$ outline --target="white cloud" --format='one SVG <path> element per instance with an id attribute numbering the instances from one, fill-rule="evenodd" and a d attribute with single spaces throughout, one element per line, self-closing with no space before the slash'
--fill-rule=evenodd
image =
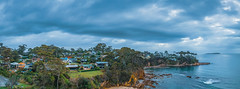
<path id="1" fill-rule="evenodd" d="M 91 18 L 87 20 L 90 22 L 92 22 L 103 25 L 109 23 L 121 22 L 132 21 L 149 21 L 147 22 L 156 21 L 166 21 L 173 20 L 178 18 L 180 13 L 184 12 L 184 10 L 182 9 L 177 9 L 170 7 L 162 6 L 158 4 L 149 4 L 138 8 L 130 9 L 126 11 L 117 13 L 106 13 L 101 16 L 97 18 Z M 114 18 L 111 17 L 114 16 Z M 110 18 L 112 19 L 109 19 Z"/>
<path id="2" fill-rule="evenodd" d="M 198 46 L 196 45 L 201 45 L 201 43 L 205 40 L 201 37 L 195 38 L 196 39 L 191 39 L 188 37 L 186 38 L 182 38 L 182 42 L 180 43 L 187 45 L 193 45 Z"/>
<path id="3" fill-rule="evenodd" d="M 113 38 L 112 43 L 117 44 L 123 43 L 127 41 L 124 39 L 114 39 Z"/>
<path id="4" fill-rule="evenodd" d="M 227 7 L 223 7 L 223 10 L 230 11 L 231 11 L 231 7 L 229 6 L 225 6 Z"/>
<path id="5" fill-rule="evenodd" d="M 206 39 L 200 36 L 196 38 L 192 38 L 188 37 L 185 38 L 181 38 L 181 41 L 177 42 L 167 43 L 153 42 L 143 41 L 139 41 L 124 39 L 102 37 L 87 35 L 77 35 L 64 32 L 60 31 L 50 31 L 52 32 L 47 32 L 38 34 L 34 34 L 22 36 L 17 36 L 3 37 L 1 38 L 4 45 L 15 48 L 22 44 L 27 44 L 29 48 L 30 47 L 40 46 L 41 44 L 45 44 L 49 45 L 53 44 L 60 47 L 71 48 L 77 48 L 81 47 L 82 48 L 87 49 L 90 47 L 94 47 L 97 43 L 101 43 L 103 42 L 107 44 L 108 45 L 113 46 L 113 48 L 129 47 L 137 50 L 144 51 L 152 51 L 150 52 L 159 51 L 166 51 L 164 50 L 173 51 L 191 51 L 200 53 L 205 52 L 217 52 L 223 50 L 227 50 L 227 48 L 230 44 L 234 44 L 234 42 L 239 42 L 240 38 L 240 37 L 219 37 L 217 36 L 209 37 Z M 225 30 L 226 32 L 233 33 L 232 30 Z M 239 49 L 233 49 L 237 51 Z"/>
<path id="6" fill-rule="evenodd" d="M 225 29 L 223 30 L 225 34 L 234 34 L 237 33 L 233 30 L 229 29 Z"/>
<path id="7" fill-rule="evenodd" d="M 141 13 L 139 14 L 143 16 L 140 17 L 145 18 L 151 19 L 153 20 L 157 19 L 167 21 L 177 17 L 181 12 L 184 12 L 184 10 L 180 9 L 173 9 L 170 7 L 161 7 L 160 5 L 154 4 L 150 6 L 146 6 L 138 9 L 138 12 L 134 14 L 138 14 Z"/>
<path id="8" fill-rule="evenodd" d="M 240 21 L 240 19 L 238 18 L 234 18 L 233 20 L 235 24 L 238 24 Z"/>
<path id="9" fill-rule="evenodd" d="M 60 31 L 53 31 L 49 32 L 46 32 L 38 34 L 34 34 L 22 36 L 16 36 L 4 37 L 0 38 L 3 39 L 2 41 L 4 44 L 5 45 L 16 48 L 17 46 L 22 44 L 26 44 L 30 47 L 40 46 L 41 44 L 45 44 L 49 45 L 53 44 L 57 46 L 68 48 L 77 48 L 79 47 L 84 48 L 86 49 L 90 47 L 94 47 L 97 43 L 102 43 L 102 42 L 114 47 L 114 48 L 129 47 L 133 48 L 137 50 L 141 50 L 156 51 L 160 49 L 161 48 L 168 47 L 168 44 L 166 43 L 148 42 L 140 41 L 136 41 L 124 39 L 111 38 L 94 36 L 88 35 L 76 35 Z"/>
<path id="10" fill-rule="evenodd" d="M 49 32 L 46 32 L 38 34 L 34 34 L 22 36 L 13 36 L 2 38 L 4 39 L 3 42 L 4 43 L 7 45 L 15 47 L 17 47 L 17 45 L 24 44 L 26 44 L 32 47 L 42 45 L 40 44 L 45 44 L 49 45 L 53 44 L 58 46 L 75 47 L 80 46 L 84 44 L 93 45 L 92 42 L 96 42 L 99 40 L 95 38 L 97 37 L 86 35 L 77 35 L 66 33 L 59 31 L 53 31 Z"/>
<path id="11" fill-rule="evenodd" d="M 226 26 L 234 25 L 236 22 L 236 17 L 235 16 L 231 16 L 224 14 L 216 14 L 211 16 L 206 16 L 204 19 L 204 23 L 209 24 L 213 24 L 211 25 L 215 24 L 216 25 L 217 24 L 223 26 L 221 25 Z"/>
<path id="12" fill-rule="evenodd" d="M 240 10 L 240 1 L 238 0 L 221 0 L 222 5 L 224 6 L 223 9 L 226 10 L 235 10 L 239 12 Z"/>
<path id="13" fill-rule="evenodd" d="M 175 9 L 177 10 L 170 10 L 168 14 L 169 16 L 174 17 L 178 16 L 179 12 L 180 13 L 184 11 L 180 9 Z"/>

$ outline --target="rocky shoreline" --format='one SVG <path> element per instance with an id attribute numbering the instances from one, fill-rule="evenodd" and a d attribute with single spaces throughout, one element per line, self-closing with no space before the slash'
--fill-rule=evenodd
<path id="1" fill-rule="evenodd" d="M 185 63 L 181 64 L 171 65 L 163 64 L 155 66 L 148 66 L 144 67 L 144 69 L 151 68 L 159 68 L 172 67 L 178 67 L 191 66 L 195 66 L 204 65 L 208 65 L 211 63 L 207 62 L 201 62 L 201 63 L 187 64 Z"/>
<path id="2" fill-rule="evenodd" d="M 130 87 L 128 86 L 129 87 L 125 86 L 113 87 L 107 89 L 141 89 L 146 88 L 144 89 L 156 88 L 155 84 L 156 85 L 158 85 L 157 81 L 152 80 L 152 79 L 156 79 L 160 78 L 160 79 L 164 78 L 168 78 L 172 77 L 172 74 L 161 74 L 157 75 L 150 73 L 146 73 L 143 75 L 145 75 L 143 80 L 137 80 L 139 81 L 137 85 L 135 86 Z M 162 64 L 157 66 L 148 66 L 144 67 L 144 69 L 151 68 L 160 68 L 173 67 L 177 67 L 192 66 L 207 65 L 211 64 L 207 62 L 202 62 L 200 63 L 189 64 L 183 63 L 185 64 L 171 65 L 166 65 Z M 186 77 L 190 78 L 194 78 L 191 76 L 186 76 Z M 200 77 L 196 77 L 197 80 Z"/>

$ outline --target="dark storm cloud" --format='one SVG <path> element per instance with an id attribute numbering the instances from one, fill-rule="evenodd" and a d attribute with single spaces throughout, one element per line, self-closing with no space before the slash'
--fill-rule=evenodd
<path id="1" fill-rule="evenodd" d="M 166 43 L 165 45 L 171 49 L 173 45 L 179 48 L 194 48 L 197 44 L 201 48 L 210 49 L 216 49 L 220 48 L 225 49 L 232 49 L 239 47 L 239 21 L 231 23 L 231 22 L 228 18 L 233 17 L 239 19 L 239 11 L 238 6 L 233 3 L 223 5 L 221 0 L 133 0 L 60 0 L 0 0 L 0 37 L 11 37 L 5 39 L 9 40 L 13 37 L 15 37 L 11 44 L 15 45 L 14 42 L 18 41 L 21 43 L 31 41 L 41 37 L 41 35 L 48 35 L 43 39 L 48 39 L 52 42 L 57 44 L 74 46 L 72 44 L 73 40 L 66 42 L 62 42 L 62 40 L 66 40 L 71 38 L 71 35 L 75 35 L 72 37 L 79 37 L 81 38 L 81 35 L 87 35 L 87 37 L 82 37 L 83 40 L 85 40 L 89 37 L 94 36 L 93 39 L 101 40 L 109 37 L 113 41 L 109 41 L 109 43 L 114 42 L 111 44 L 117 45 L 122 42 L 131 42 L 131 44 L 139 44 L 140 41 L 141 46 L 134 45 L 135 48 L 144 49 L 146 44 L 154 49 L 153 43 L 157 47 L 164 45 L 158 43 Z M 215 41 L 220 43 L 227 40 L 226 44 L 221 44 L 219 47 L 214 45 L 210 42 Z M 51 35 L 63 35 L 69 37 L 59 38 L 49 38 Z M 92 41 L 85 41 L 81 44 L 88 43 L 93 43 L 97 40 Z M 17 37 L 22 35 L 24 39 L 29 38 L 27 41 Z M 229 10 L 222 10 L 226 6 L 230 6 Z M 218 27 L 214 27 L 215 25 L 221 27 L 220 30 Z M 229 37 L 233 40 L 224 39 Z M 36 46 L 38 42 L 33 41 Z M 205 20 L 207 16 L 209 20 Z M 216 20 L 223 18 L 223 20 Z M 39 42 L 46 42 L 43 40 Z M 31 39 L 28 37 L 34 37 Z M 185 37 L 185 40 L 181 39 Z M 225 22 L 224 20 L 229 20 Z M 58 34 L 53 33 L 58 32 Z M 78 39 L 77 41 L 82 41 Z M 218 40 L 223 39 L 225 40 Z"/>
<path id="2" fill-rule="evenodd" d="M 157 23 L 149 24 L 144 21 L 132 21 L 127 19 L 121 18 L 123 22 L 114 21 L 114 23 L 108 23 L 103 26 L 98 25 L 116 17 L 110 15 L 109 19 L 100 19 L 100 22 L 96 23 L 92 23 L 89 19 L 97 19 L 107 13 L 119 13 L 129 11 L 129 9 L 133 9 L 142 7 L 148 4 L 156 3 L 159 1 L 153 0 L 130 1 L 128 0 L 94 0 L 90 1 L 86 0 L 68 0 L 64 1 L 50 0 L 37 1 L 27 0 L 6 0 L 0 2 L 5 5 L 2 13 L 6 16 L 2 19 L 5 24 L 0 25 L 1 31 L 0 36 L 8 35 L 24 35 L 33 33 L 37 33 L 46 32 L 54 30 L 60 30 L 71 33 L 76 34 L 88 34 L 106 37 L 123 38 L 127 39 L 149 41 L 147 40 L 164 41 L 172 41 L 188 35 L 186 34 L 178 35 L 174 32 L 168 32 L 167 30 L 172 29 L 168 27 L 182 21 L 176 21 L 176 19 L 174 23 L 158 21 Z M 219 3 L 215 0 L 201 0 L 191 1 L 187 0 L 183 1 L 177 0 L 165 1 L 163 0 L 159 2 L 164 2 L 164 6 L 172 6 L 175 8 L 180 8 L 186 10 L 184 14 L 188 15 L 191 18 L 201 18 L 206 15 L 214 13 L 214 9 L 215 10 Z M 131 26 L 126 27 L 126 25 L 131 24 Z M 153 28 L 157 26 L 161 26 L 158 28 Z"/>
<path id="3" fill-rule="evenodd" d="M 215 14 L 219 11 L 217 10 L 221 5 L 220 0 L 193 0 L 195 1 L 191 0 L 160 0 L 160 3 L 164 3 L 165 6 L 171 6 L 175 8 L 180 8 L 186 10 L 186 14 L 185 12 L 184 15 L 187 16 L 192 19 L 198 19 L 196 20 L 203 19 L 205 16 Z"/>

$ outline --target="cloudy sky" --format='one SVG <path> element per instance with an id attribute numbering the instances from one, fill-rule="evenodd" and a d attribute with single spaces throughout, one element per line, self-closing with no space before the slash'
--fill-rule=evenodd
<path id="1" fill-rule="evenodd" d="M 162 51 L 166 50 L 173 51 L 188 50 L 199 53 L 214 52 L 236 53 L 240 53 L 240 0 L 0 0 L 0 42 L 4 43 L 6 46 L 15 48 L 21 44 L 26 44 L 30 47 L 40 46 L 42 44 L 53 44 L 61 47 L 70 48 L 88 48 L 94 46 L 99 42 L 103 42 L 116 48 L 129 47 L 142 51 L 147 50 L 152 52 L 157 51 Z"/>

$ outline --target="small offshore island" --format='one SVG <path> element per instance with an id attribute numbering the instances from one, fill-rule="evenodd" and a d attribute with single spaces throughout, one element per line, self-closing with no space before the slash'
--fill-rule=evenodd
<path id="1" fill-rule="evenodd" d="M 216 52 L 214 53 L 205 53 L 208 54 L 222 54 L 217 52 Z"/>
<path id="2" fill-rule="evenodd" d="M 166 74 L 156 75 L 144 72 L 144 69 L 149 68 L 174 67 L 191 66 L 206 65 L 211 63 L 199 63 L 196 57 L 196 53 L 180 51 L 172 54 L 167 51 L 163 52 L 156 52 L 152 53 L 147 51 L 141 52 L 127 47 L 123 47 L 120 49 L 113 49 L 112 46 L 108 46 L 104 43 L 99 43 L 94 47 L 87 49 L 83 49 L 81 48 L 77 49 L 71 48 L 70 50 L 63 47 L 62 48 L 52 45 L 42 45 L 38 47 L 31 48 L 27 48 L 27 45 L 19 45 L 18 49 L 9 48 L 1 43 L 0 46 L 0 65 L 0 88 L 6 89 L 9 88 L 21 88 L 54 89 L 64 88 L 83 89 L 107 88 L 114 89 L 125 88 L 123 89 L 144 88 L 157 88 L 153 85 L 159 83 L 151 79 L 164 78 L 164 76 L 169 77 L 174 76 L 171 74 Z M 190 78 L 192 76 L 186 76 Z"/>

